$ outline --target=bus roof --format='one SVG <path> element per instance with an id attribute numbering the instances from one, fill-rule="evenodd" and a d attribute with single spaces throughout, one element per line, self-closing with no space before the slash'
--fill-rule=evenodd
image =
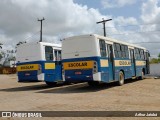
<path id="1" fill-rule="evenodd" d="M 79 37 L 83 37 L 94 36 L 97 38 L 103 39 L 107 41 L 118 43 L 126 45 L 133 47 L 144 49 L 146 49 L 146 48 L 133 44 L 129 43 L 119 40 L 117 40 L 112 38 L 106 37 L 100 35 L 94 34 L 88 34 L 86 35 L 82 35 L 76 36 L 65 38 L 66 40 L 69 39 L 75 39 Z"/>
<path id="2" fill-rule="evenodd" d="M 48 46 L 60 47 L 60 49 L 62 45 L 60 44 L 51 43 L 47 42 L 33 42 L 29 43 L 25 43 L 18 46 L 19 47 L 27 46 L 39 44 L 41 45 Z"/>

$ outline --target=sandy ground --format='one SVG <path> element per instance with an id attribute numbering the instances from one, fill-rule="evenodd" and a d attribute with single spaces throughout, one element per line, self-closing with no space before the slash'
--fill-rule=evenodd
<path id="1" fill-rule="evenodd" d="M 129 80 L 122 86 L 118 86 L 114 83 L 108 84 L 103 84 L 96 87 L 89 87 L 88 84 L 84 83 L 68 85 L 58 85 L 54 87 L 48 87 L 44 82 L 26 83 L 18 83 L 16 75 L 0 75 L 0 111 L 160 111 L 160 79 L 155 79 L 133 80 Z M 137 118 L 131 117 L 133 118 L 117 118 L 122 120 L 129 119 L 137 120 L 141 119 L 146 120 L 150 120 L 151 118 Z M 67 120 L 76 119 L 85 119 L 83 118 L 62 118 Z M 107 119 L 105 118 L 84 118 L 87 119 Z M 118 119 L 116 118 L 108 118 L 111 119 Z M 52 118 L 46 118 L 51 120 Z M 59 118 L 53 118 L 55 119 L 61 119 Z M 159 119 L 155 117 L 154 119 Z M 41 119 L 47 119 L 43 118 Z"/>

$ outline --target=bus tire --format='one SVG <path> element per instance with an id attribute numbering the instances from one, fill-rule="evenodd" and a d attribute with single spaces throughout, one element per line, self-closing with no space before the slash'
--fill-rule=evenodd
<path id="1" fill-rule="evenodd" d="M 54 82 L 47 82 L 46 80 L 46 84 L 49 86 L 54 86 L 58 83 Z"/>
<path id="2" fill-rule="evenodd" d="M 124 84 L 124 75 L 122 71 L 120 71 L 119 74 L 119 78 L 118 85 L 121 86 Z"/>
<path id="3" fill-rule="evenodd" d="M 88 85 L 93 87 L 95 86 L 98 86 L 99 84 L 99 82 L 97 81 L 90 81 L 89 80 Z"/>
<path id="4" fill-rule="evenodd" d="M 139 80 L 143 80 L 144 78 L 144 73 L 142 69 L 141 76 L 140 75 Z"/>

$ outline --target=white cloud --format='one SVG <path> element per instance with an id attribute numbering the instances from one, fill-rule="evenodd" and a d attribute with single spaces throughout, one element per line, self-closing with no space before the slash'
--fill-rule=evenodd
<path id="1" fill-rule="evenodd" d="M 145 3 L 143 3 L 142 8 L 142 12 L 141 19 L 142 19 L 144 23 L 158 23 L 160 18 L 160 7 L 158 5 L 159 0 L 149 0 Z"/>
<path id="2" fill-rule="evenodd" d="M 134 25 L 138 24 L 138 22 L 136 18 L 132 17 L 125 18 L 122 16 L 118 16 L 118 18 L 117 16 L 115 20 L 114 18 L 114 23 L 118 25 Z"/>
<path id="3" fill-rule="evenodd" d="M 48 41 L 51 41 L 51 39 L 57 39 L 68 36 L 69 35 L 84 33 L 95 33 L 97 26 L 96 22 L 103 17 L 103 18 L 107 18 L 109 16 L 105 16 L 101 14 L 98 10 L 93 8 L 89 8 L 86 6 L 79 5 L 73 2 L 73 0 L 41 0 L 37 1 L 29 0 L 1 0 L 0 3 L 0 17 L 1 15 L 0 24 L 0 42 L 5 42 L 5 44 L 10 44 L 11 42 L 15 44 L 20 41 L 22 41 L 29 37 L 28 41 L 38 41 L 39 39 L 39 33 L 36 34 L 32 37 L 31 37 L 33 33 L 35 33 L 40 30 L 40 22 L 37 21 L 37 18 L 41 18 L 44 17 L 46 21 L 43 21 L 43 38 Z M 3 35 L 6 39 L 2 41 Z"/>
<path id="4" fill-rule="evenodd" d="M 160 1 L 158 0 L 148 0 L 148 1 L 143 3 L 142 6 L 141 11 L 142 9 L 142 13 L 140 17 L 142 21 L 142 23 L 146 24 L 141 27 L 141 30 L 150 31 L 154 31 L 152 32 L 148 32 L 148 34 L 143 34 L 142 37 L 145 38 L 145 41 L 158 42 L 160 42 L 160 33 L 159 35 L 160 26 L 159 22 L 160 18 L 160 8 L 159 3 Z M 159 52 L 160 54 L 160 49 L 159 47 L 160 43 L 155 43 L 157 44 L 149 44 L 148 46 L 146 45 L 147 48 L 149 48 L 153 56 L 154 54 L 154 56 L 158 55 Z"/>
<path id="5" fill-rule="evenodd" d="M 101 0 L 101 3 L 103 7 L 108 9 L 109 8 L 118 8 L 123 7 L 127 5 L 131 5 L 137 2 L 135 1 L 137 0 Z"/>
<path id="6" fill-rule="evenodd" d="M 103 18 L 106 19 L 111 18 L 114 20 L 107 22 L 106 27 L 111 27 L 106 29 L 107 34 L 115 38 L 123 40 L 129 42 L 154 41 L 159 41 L 160 39 L 159 34 L 152 34 L 149 32 L 143 33 L 139 33 L 129 34 L 136 31 L 148 31 L 152 30 L 152 31 L 160 29 L 160 25 L 158 24 L 146 26 L 138 26 L 137 28 L 131 29 L 127 27 L 114 27 L 117 26 L 137 25 L 140 24 L 137 18 L 132 17 L 128 17 L 119 16 L 115 17 L 107 15 L 102 15 L 98 9 L 88 8 L 85 4 L 84 6 L 74 3 L 73 0 L 39 0 L 38 2 L 33 0 L 0 0 L 0 41 L 4 44 L 10 46 L 5 48 L 10 48 L 20 41 L 26 40 L 25 37 L 29 41 L 39 41 L 39 33 L 36 32 L 40 30 L 40 22 L 37 21 L 37 18 L 45 17 L 45 21 L 43 21 L 43 37 L 45 41 L 54 42 L 58 43 L 58 40 L 68 36 L 71 36 L 79 34 L 83 34 L 94 33 L 103 34 L 102 24 L 97 24 L 95 23 Z M 158 5 L 158 0 L 149 0 L 143 2 L 142 8 L 142 12 L 140 18 L 141 18 L 141 24 L 152 23 L 158 23 L 160 19 L 160 8 Z M 136 0 L 102 0 L 107 8 L 116 7 L 122 7 L 128 5 L 134 4 Z M 147 45 L 141 45 L 150 49 L 151 53 L 156 54 L 159 52 L 159 44 L 151 46 Z M 112 35 L 114 34 L 123 34 L 121 35 Z"/>

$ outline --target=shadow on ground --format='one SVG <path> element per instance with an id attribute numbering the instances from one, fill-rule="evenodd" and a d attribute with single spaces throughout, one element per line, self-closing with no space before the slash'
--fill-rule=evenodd
<path id="1" fill-rule="evenodd" d="M 86 83 L 69 84 L 58 84 L 54 86 L 48 86 L 45 84 L 34 85 L 18 87 L 8 88 L 4 89 L 0 89 L 0 93 L 1 91 L 6 92 L 13 92 L 22 91 L 26 91 L 39 90 L 35 93 L 56 93 L 60 94 L 75 93 L 92 92 L 100 91 L 101 90 L 108 89 L 114 87 L 118 87 L 116 82 L 111 83 L 105 84 L 105 83 L 92 87 L 94 86 L 90 86 Z M 126 79 L 125 84 L 128 84 L 139 81 L 140 80 L 127 80 Z M 120 85 L 119 87 L 121 87 Z"/>
<path id="2" fill-rule="evenodd" d="M 54 86 L 49 86 L 44 83 L 43 84 L 35 85 L 26 86 L 18 87 L 8 88 L 4 89 L 0 89 L 0 93 L 2 91 L 7 92 L 11 92 L 24 91 L 28 91 L 37 90 L 41 90 L 55 87 L 59 87 L 67 84 L 58 84 Z M 24 83 L 18 83 L 21 84 L 26 84 Z"/>
<path id="3" fill-rule="evenodd" d="M 115 87 L 123 87 L 121 86 L 117 86 L 117 83 L 115 82 L 111 83 L 107 83 L 109 84 L 104 83 L 93 87 L 94 86 L 90 86 L 86 83 L 79 83 L 66 86 L 56 87 L 58 88 L 52 88 L 48 90 L 45 90 L 39 91 L 36 93 L 54 93 L 61 94 L 76 93 L 91 92 L 95 92 L 108 89 Z M 125 84 L 129 84 L 134 82 L 138 82 L 141 80 L 127 80 L 126 79 Z"/>

